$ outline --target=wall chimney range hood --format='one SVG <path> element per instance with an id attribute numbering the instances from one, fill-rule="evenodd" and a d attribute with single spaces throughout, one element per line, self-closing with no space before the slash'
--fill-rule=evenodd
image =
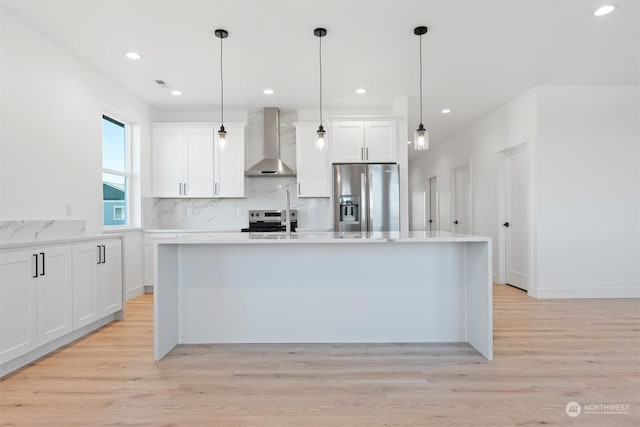
<path id="1" fill-rule="evenodd" d="M 284 163 L 280 158 L 279 110 L 278 107 L 266 107 L 263 109 L 264 115 L 264 159 L 260 161 L 246 171 L 244 176 L 253 177 L 288 177 L 295 176 L 295 172 Z"/>

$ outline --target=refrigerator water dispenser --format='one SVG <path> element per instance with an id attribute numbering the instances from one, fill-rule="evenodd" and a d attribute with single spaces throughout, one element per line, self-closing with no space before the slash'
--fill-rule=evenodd
<path id="1" fill-rule="evenodd" d="M 340 215 L 339 222 L 345 224 L 355 224 L 359 223 L 360 219 L 359 200 L 359 196 L 353 195 L 340 195 Z"/>

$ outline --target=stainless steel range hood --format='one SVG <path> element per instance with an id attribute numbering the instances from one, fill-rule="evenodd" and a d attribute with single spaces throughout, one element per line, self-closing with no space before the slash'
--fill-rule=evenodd
<path id="1" fill-rule="evenodd" d="M 295 172 L 284 163 L 280 158 L 279 110 L 278 107 L 266 107 L 263 109 L 264 115 L 264 159 L 260 161 L 246 171 L 244 176 L 253 177 L 286 177 L 295 176 Z"/>

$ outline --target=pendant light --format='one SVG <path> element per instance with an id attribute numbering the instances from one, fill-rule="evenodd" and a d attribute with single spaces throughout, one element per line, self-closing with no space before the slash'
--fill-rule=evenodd
<path id="1" fill-rule="evenodd" d="M 218 146 L 220 150 L 224 150 L 226 143 L 226 137 L 227 133 L 224 127 L 224 91 L 223 78 L 222 45 L 222 40 L 228 37 L 228 31 L 221 29 L 216 29 L 214 32 L 215 36 L 220 39 L 220 70 L 221 92 L 221 126 L 218 132 Z"/>
<path id="2" fill-rule="evenodd" d="M 315 28 L 313 34 L 319 38 L 319 93 L 320 115 L 320 123 L 319 127 L 317 131 L 317 137 L 315 145 L 315 149 L 318 151 L 327 151 L 327 145 L 325 139 L 325 131 L 323 127 L 322 112 L 322 37 L 327 36 L 327 30 L 324 28 Z"/>
<path id="3" fill-rule="evenodd" d="M 419 36 L 420 41 L 419 45 L 420 77 L 420 123 L 418 128 L 415 133 L 414 140 L 414 149 L 418 151 L 423 151 L 429 149 L 429 136 L 428 132 L 423 125 L 423 102 L 422 97 L 423 93 L 422 84 L 422 35 L 426 34 L 428 30 L 426 26 L 418 26 L 414 30 L 415 35 Z"/>

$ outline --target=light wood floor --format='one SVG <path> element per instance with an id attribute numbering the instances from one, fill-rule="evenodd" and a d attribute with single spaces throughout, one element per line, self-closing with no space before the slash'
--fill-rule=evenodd
<path id="1" fill-rule="evenodd" d="M 127 320 L 110 325 L 0 381 L 0 425 L 92 426 L 107 425 L 199 426 L 212 425 L 298 426 L 505 425 L 640 425 L 640 302 L 636 300 L 536 300 L 509 286 L 495 286 L 495 361 L 487 361 L 466 344 L 324 345 L 216 345 L 179 347 L 159 363 L 152 362 L 152 296 L 144 295 L 128 303 Z M 630 404 L 628 415 L 586 415 L 570 418 L 564 411 L 570 401 L 586 404 Z"/>

